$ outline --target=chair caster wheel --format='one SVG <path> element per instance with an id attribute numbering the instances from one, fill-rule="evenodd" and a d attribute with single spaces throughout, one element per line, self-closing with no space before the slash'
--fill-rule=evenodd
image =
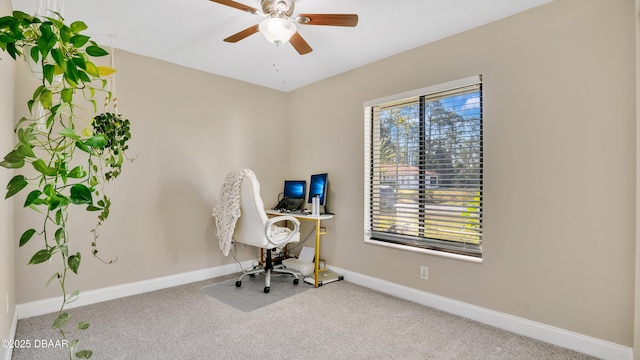
<path id="1" fill-rule="evenodd" d="M 270 291 L 270 287 L 265 287 L 263 291 L 265 292 L 263 293 L 269 293 Z"/>
<path id="2" fill-rule="evenodd" d="M 236 281 L 235 286 L 237 287 L 241 287 L 241 281 Z"/>
<path id="3" fill-rule="evenodd" d="M 296 285 L 298 285 L 299 281 L 300 280 L 296 278 L 296 279 L 293 280 L 293 284 Z"/>

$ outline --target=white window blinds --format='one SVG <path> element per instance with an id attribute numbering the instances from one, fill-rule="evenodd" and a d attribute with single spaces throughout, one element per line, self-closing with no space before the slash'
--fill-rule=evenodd
<path id="1" fill-rule="evenodd" d="M 365 230 L 369 239 L 428 249 L 478 257 L 482 255 L 482 171 L 483 166 L 482 137 L 482 87 L 480 75 L 371 102 L 365 103 Z"/>

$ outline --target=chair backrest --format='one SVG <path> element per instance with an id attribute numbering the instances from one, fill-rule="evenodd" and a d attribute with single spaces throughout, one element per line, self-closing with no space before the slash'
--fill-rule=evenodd
<path id="1" fill-rule="evenodd" d="M 260 195 L 260 186 L 256 176 L 252 173 L 244 176 L 241 186 L 241 204 L 240 208 L 241 214 L 237 221 L 233 239 L 237 242 L 258 247 L 267 247 L 269 243 L 266 238 L 265 233 L 265 228 L 268 218 L 264 210 L 264 205 Z"/>

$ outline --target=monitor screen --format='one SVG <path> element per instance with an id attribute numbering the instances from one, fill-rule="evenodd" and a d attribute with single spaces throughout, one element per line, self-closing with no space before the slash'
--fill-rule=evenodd
<path id="1" fill-rule="evenodd" d="M 285 180 L 284 191 L 284 198 L 291 198 L 304 199 L 306 191 L 306 181 L 302 180 Z"/>
<path id="2" fill-rule="evenodd" d="M 311 175 L 309 192 L 308 203 L 312 203 L 312 199 L 315 195 L 320 197 L 320 205 L 325 206 L 326 204 L 326 196 L 328 184 L 328 173 L 318 174 Z"/>

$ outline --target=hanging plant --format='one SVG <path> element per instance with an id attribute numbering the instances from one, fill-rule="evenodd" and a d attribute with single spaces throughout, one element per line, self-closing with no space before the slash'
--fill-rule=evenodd
<path id="1" fill-rule="evenodd" d="M 110 152 L 111 154 L 107 162 L 111 169 L 105 173 L 106 180 L 114 179 L 120 174 L 125 152 L 128 148 L 127 143 L 131 136 L 130 129 L 130 123 L 128 119 L 123 119 L 121 115 L 109 112 L 95 116 L 93 125 L 95 133 L 104 135 L 107 139 L 107 143 L 100 153 Z"/>
<path id="2" fill-rule="evenodd" d="M 83 255 L 74 249 L 68 229 L 70 207 L 81 206 L 88 211 L 98 213 L 96 226 L 93 230 L 92 254 L 97 257 L 97 229 L 109 215 L 111 202 L 104 192 L 104 184 L 120 175 L 131 135 L 129 121 L 114 113 L 105 112 L 94 117 L 81 115 L 85 113 L 96 113 L 96 93 L 104 94 L 108 105 L 113 92 L 106 89 L 107 77 L 115 71 L 112 67 L 97 66 L 91 59 L 109 54 L 82 32 L 88 27 L 79 20 L 67 26 L 61 16 L 37 18 L 16 10 L 13 15 L 0 18 L 0 48 L 15 60 L 22 58 L 40 73 L 41 82 L 26 105 L 31 116 L 20 118 L 15 128 L 18 143 L 0 162 L 0 166 L 19 172 L 9 181 L 5 198 L 10 198 L 24 191 L 26 195 L 23 206 L 42 215 L 41 226 L 24 230 L 19 240 L 20 247 L 37 239 L 41 242 L 40 248 L 31 258 L 28 264 L 37 264 L 58 258 L 60 267 L 46 283 L 57 282 L 62 292 L 62 303 L 51 328 L 58 331 L 65 340 L 68 334 L 88 328 L 89 324 L 81 321 L 71 328 L 71 315 L 64 310 L 66 305 L 78 299 L 79 290 L 67 291 L 66 282 L 68 272 L 78 273 Z M 69 342 L 70 358 L 91 358 L 92 350 L 78 350 L 78 339 Z"/>

